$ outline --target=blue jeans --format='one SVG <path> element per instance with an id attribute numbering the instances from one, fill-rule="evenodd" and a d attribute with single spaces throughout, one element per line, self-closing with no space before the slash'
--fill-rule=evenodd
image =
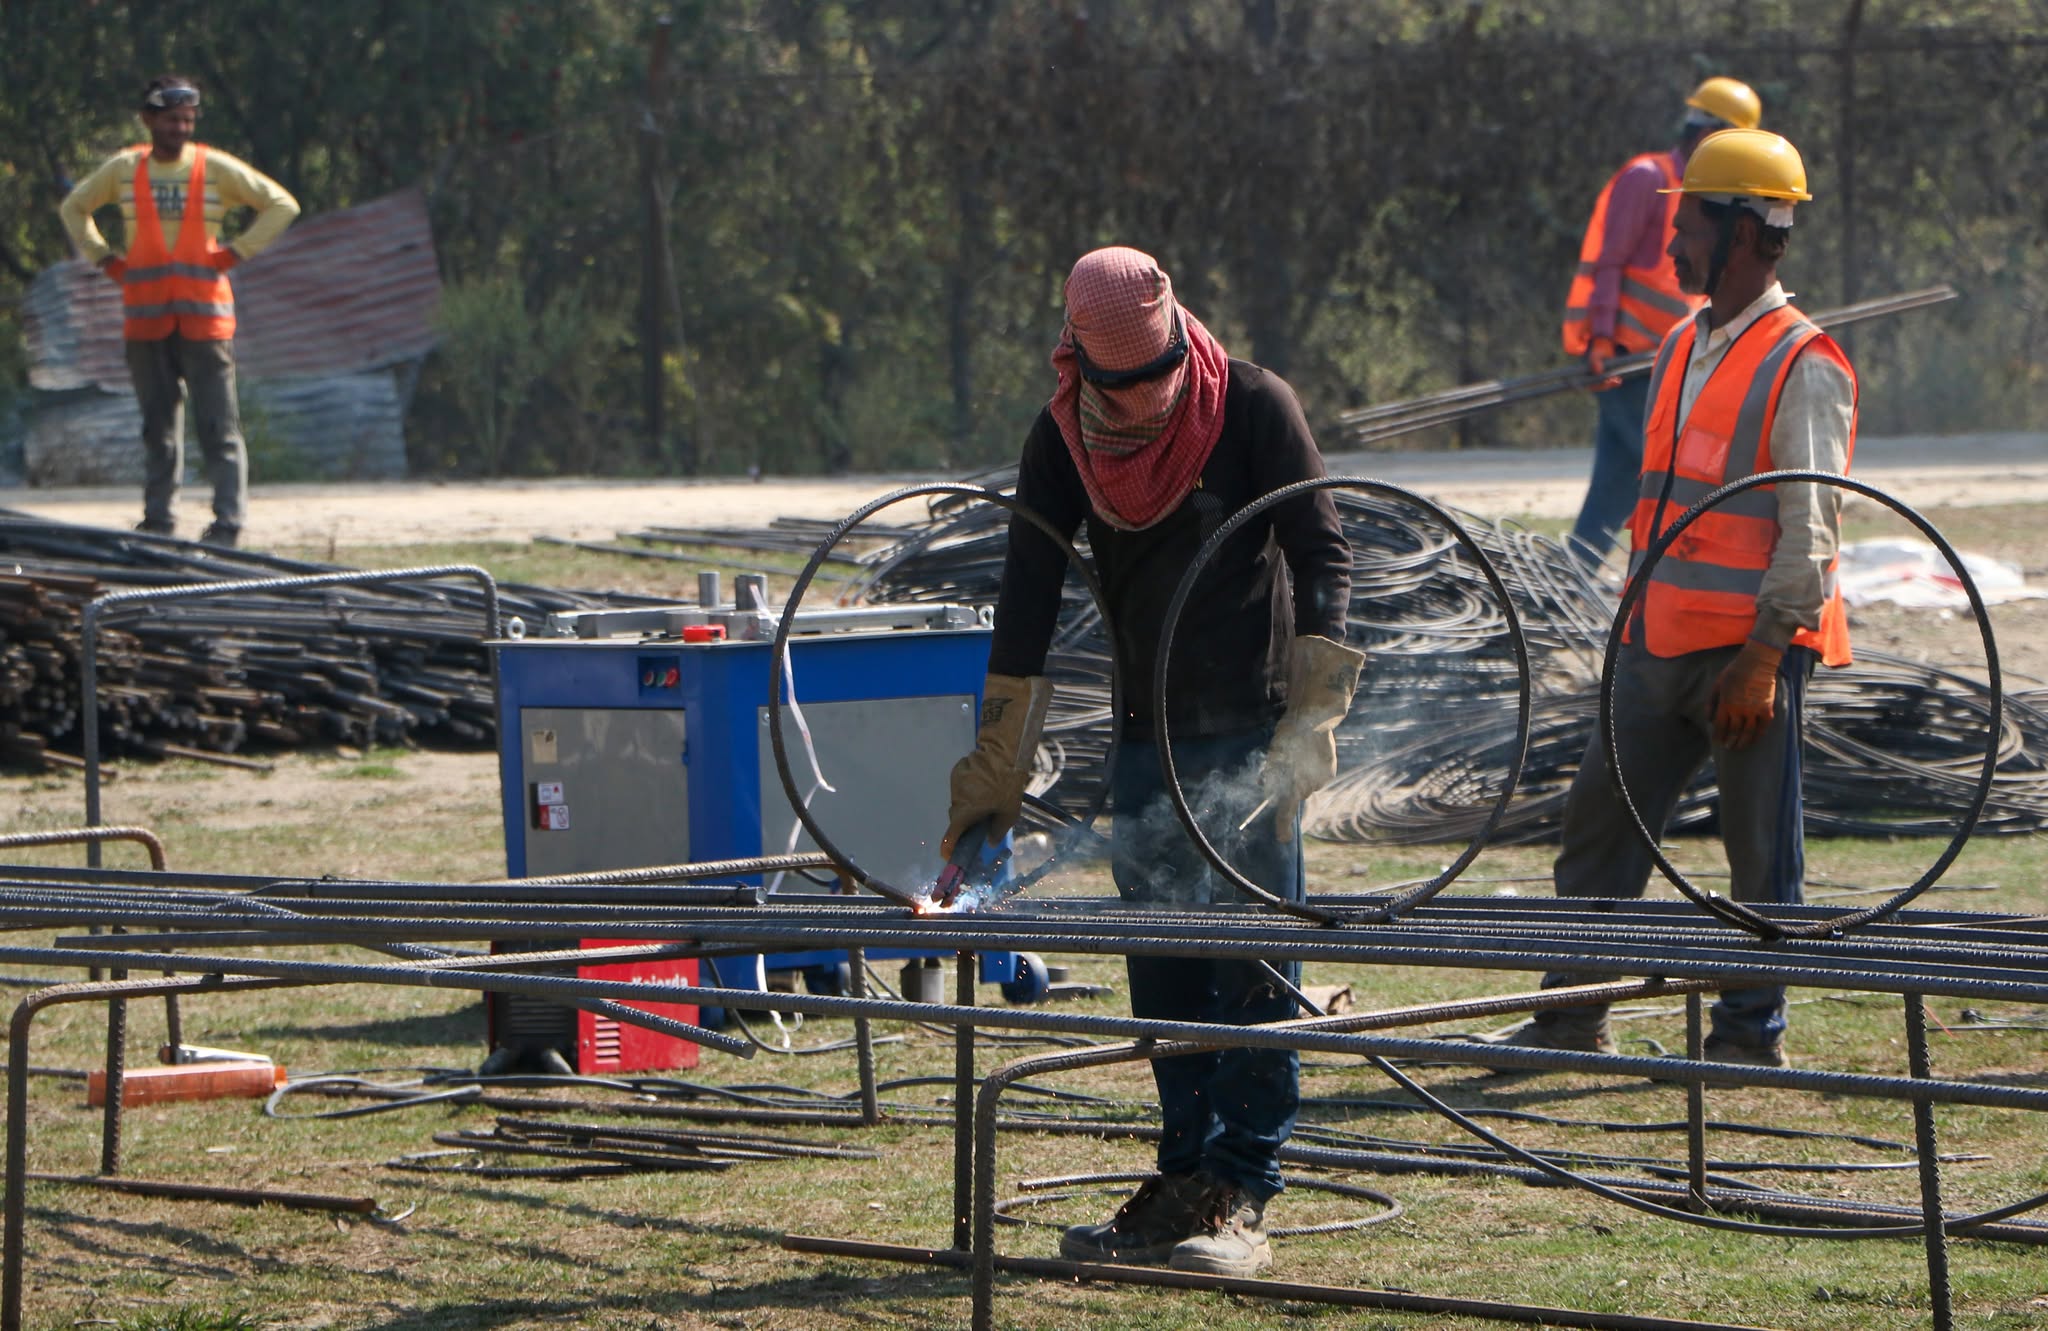
<path id="1" fill-rule="evenodd" d="M 1291 1051 L 1227 1049 L 1151 1061 L 1165 1129 L 1157 1154 L 1160 1173 L 1187 1174 L 1200 1170 L 1263 1199 L 1282 1191 L 1277 1153 L 1293 1131 L 1299 1107 L 1299 1058 Z M 1156 745 L 1135 739 L 1119 747 L 1113 778 L 1113 877 L 1125 900 L 1194 906 L 1242 900 L 1237 888 L 1214 872 L 1182 827 L 1165 792 Z M 1306 895 L 1297 809 L 1293 842 L 1279 842 L 1272 812 L 1261 812 L 1241 834 L 1236 830 L 1260 801 L 1257 772 L 1271 735 L 1262 732 L 1174 742 L 1176 772 L 1207 835 L 1228 860 L 1261 888 L 1295 901 Z M 1133 956 L 1127 962 L 1133 1015 L 1141 1018 L 1246 1025 L 1285 1020 L 1297 1015 L 1294 1001 L 1252 962 L 1237 960 Z M 1298 985 L 1298 962 L 1276 967 Z"/>
<path id="2" fill-rule="evenodd" d="M 1627 380 L 1615 388 L 1594 395 L 1597 411 L 1593 466 L 1588 491 L 1566 546 L 1588 564 L 1596 566 L 1604 559 L 1621 527 L 1627 522 L 1639 493 L 1650 379 L 1646 375 Z"/>

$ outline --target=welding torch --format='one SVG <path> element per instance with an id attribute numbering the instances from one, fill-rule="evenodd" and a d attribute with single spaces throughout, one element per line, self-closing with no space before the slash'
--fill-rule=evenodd
<path id="1" fill-rule="evenodd" d="M 981 819 L 962 831 L 946 864 L 934 882 L 933 899 L 941 908 L 951 908 L 967 881 L 970 872 L 977 864 L 986 845 L 989 829 L 989 819 Z"/>

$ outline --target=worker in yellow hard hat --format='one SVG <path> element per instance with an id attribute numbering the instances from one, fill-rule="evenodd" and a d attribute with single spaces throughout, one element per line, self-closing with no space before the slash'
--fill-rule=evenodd
<path id="1" fill-rule="evenodd" d="M 1615 675 L 1611 737 L 1604 721 L 1587 749 L 1568 796 L 1553 881 L 1561 897 L 1639 897 L 1653 862 L 1615 787 L 1605 749 L 1611 738 L 1622 779 L 1648 830 L 1658 836 L 1704 763 L 1713 760 L 1719 792 L 1718 821 L 1737 902 L 1797 904 L 1802 894 L 1801 712 L 1814 662 L 1840 667 L 1851 660 L 1847 618 L 1836 575 L 1841 489 L 1811 482 L 1748 489 L 1709 510 L 1656 562 L 1627 625 Z M 1701 140 L 1669 197 L 1679 204 L 1667 248 L 1681 290 L 1708 303 L 1664 338 L 1649 380 L 1649 411 L 1630 532 L 1632 577 L 1657 539 L 1693 504 L 1718 488 L 1761 472 L 1796 469 L 1846 474 L 1858 421 L 1856 376 L 1843 350 L 1794 307 L 1777 279 L 1798 205 L 1811 199 L 1802 158 L 1788 140 L 1758 128 L 1730 128 Z M 1718 1061 L 1785 1067 L 1783 988 L 1725 989 L 1714 1006 L 1704 1056 Z M 1598 1052 L 1615 1051 L 1604 1006 L 1544 1012 L 1512 1039 L 1527 1046 Z M 1553 974 L 1546 986 L 1585 979 Z"/>
<path id="2" fill-rule="evenodd" d="M 1598 389 L 1594 466 L 1588 492 L 1568 543 L 1585 562 L 1597 565 L 1605 556 L 1628 513 L 1640 458 L 1647 385 L 1640 377 L 1621 384 L 1604 378 L 1608 361 L 1655 348 L 1667 330 L 1690 313 L 1697 302 L 1682 292 L 1665 251 L 1677 199 L 1659 193 L 1677 186 L 1696 145 L 1708 134 L 1731 127 L 1755 129 L 1761 121 L 1761 102 L 1750 86 L 1728 77 L 1714 77 L 1702 82 L 1686 100 L 1677 144 L 1668 151 L 1642 154 L 1630 160 L 1603 188 L 1589 220 L 1566 305 L 1562 336 L 1565 353 L 1579 358 L 1604 386 Z"/>

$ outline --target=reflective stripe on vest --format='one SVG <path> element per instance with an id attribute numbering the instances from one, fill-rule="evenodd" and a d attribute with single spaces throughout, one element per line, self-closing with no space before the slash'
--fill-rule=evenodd
<path id="1" fill-rule="evenodd" d="M 1648 268 L 1623 266 L 1613 338 L 1625 351 L 1640 352 L 1656 347 L 1668 331 L 1698 308 L 1699 301 L 1681 292 L 1671 258 L 1660 249 L 1656 263 Z M 1606 184 L 1596 202 L 1582 242 L 1579 262 L 1567 298 L 1561 335 L 1567 355 L 1583 356 L 1592 338 L 1590 307 L 1605 240 L 1607 210 L 1616 179 L 1643 162 L 1656 165 L 1667 186 L 1680 183 L 1668 152 L 1636 156 Z M 1660 235 L 1669 237 L 1679 195 L 1662 196 L 1663 215 Z"/>
<path id="2" fill-rule="evenodd" d="M 232 288 L 225 274 L 216 265 L 220 250 L 207 234 L 204 205 L 206 148 L 194 144 L 194 156 L 186 188 L 186 205 L 174 246 L 167 241 L 148 175 L 149 153 L 146 147 L 138 159 L 134 184 L 135 224 L 123 274 L 124 338 L 133 341 L 161 340 L 175 334 L 193 341 L 230 340 L 236 327 Z"/>
<path id="3" fill-rule="evenodd" d="M 1789 304 L 1759 317 L 1725 351 L 1681 425 L 1679 407 L 1699 321 L 1686 323 L 1666 338 L 1653 371 L 1644 463 L 1632 527 L 1631 577 L 1638 571 L 1655 536 L 1669 529 L 1683 513 L 1717 488 L 1774 467 L 1769 440 L 1784 384 L 1800 354 L 1821 354 L 1836 362 L 1854 385 L 1854 372 L 1838 348 Z M 1754 628 L 1757 596 L 1778 540 L 1775 487 L 1761 486 L 1732 497 L 1696 519 L 1659 561 L 1625 636 L 1641 624 L 1646 647 L 1661 658 L 1740 644 Z M 1823 576 L 1824 603 L 1818 630 L 1796 630 L 1791 643 L 1812 648 L 1832 667 L 1851 660 L 1846 618 L 1833 561 Z"/>

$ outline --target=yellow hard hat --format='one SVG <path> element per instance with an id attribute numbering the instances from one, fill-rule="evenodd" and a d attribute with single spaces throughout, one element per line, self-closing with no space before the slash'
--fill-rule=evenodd
<path id="1" fill-rule="evenodd" d="M 1782 136 L 1762 129 L 1734 128 L 1713 132 L 1700 141 L 1688 160 L 1681 185 L 1658 192 L 1775 200 L 1788 203 L 1810 201 L 1805 169 L 1798 150 Z"/>
<path id="2" fill-rule="evenodd" d="M 1734 127 L 1753 130 L 1761 123 L 1762 109 L 1759 95 L 1748 85 L 1730 77 L 1713 77 L 1702 82 L 1686 100 L 1686 105 L 1719 119 Z"/>

